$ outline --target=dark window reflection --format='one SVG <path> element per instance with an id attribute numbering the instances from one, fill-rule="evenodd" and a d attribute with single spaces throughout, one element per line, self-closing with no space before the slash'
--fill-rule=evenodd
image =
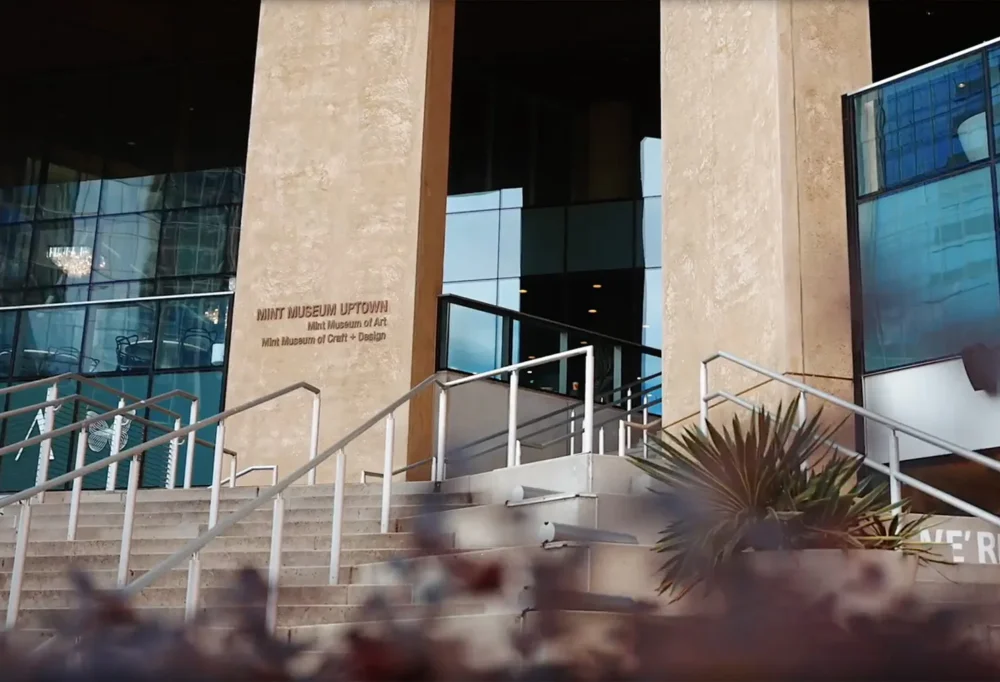
<path id="1" fill-rule="evenodd" d="M 46 376 L 79 371 L 81 363 L 81 350 L 85 314 L 83 308 L 53 308 L 24 311 L 20 315 L 20 326 L 15 357 L 15 376 Z M 91 372 L 92 367 L 86 369 Z"/>
<path id="2" fill-rule="evenodd" d="M 93 372 L 126 372 L 151 369 L 153 361 L 156 308 L 153 303 L 123 305 L 91 306 L 88 317 L 83 353 L 94 363 Z"/>
<path id="3" fill-rule="evenodd" d="M 93 265 L 94 249 L 97 221 L 93 218 L 83 219 L 77 218 L 35 223 L 31 259 L 28 275 L 27 286 L 32 287 L 50 287 L 58 285 L 81 284 L 89 282 Z"/>
<path id="4" fill-rule="evenodd" d="M 161 216 L 160 212 L 101 217 L 98 222 L 97 241 L 93 278 L 95 282 L 151 278 L 155 275 Z"/>
<path id="5" fill-rule="evenodd" d="M 168 212 L 162 227 L 160 253 L 157 273 L 160 277 L 212 274 L 235 271 L 238 231 L 235 210 L 231 207 L 211 207 Z"/>
<path id="6" fill-rule="evenodd" d="M 855 131 L 858 160 L 859 193 L 863 195 L 899 186 L 915 179 L 929 176 L 987 159 L 989 155 L 988 134 L 986 128 L 986 85 L 981 53 L 972 55 L 891 83 L 861 95 L 855 100 Z"/>
<path id="7" fill-rule="evenodd" d="M 172 301 L 165 301 L 161 304 L 156 356 L 156 369 L 219 366 L 223 364 L 230 302 L 229 297 L 204 297 Z"/>

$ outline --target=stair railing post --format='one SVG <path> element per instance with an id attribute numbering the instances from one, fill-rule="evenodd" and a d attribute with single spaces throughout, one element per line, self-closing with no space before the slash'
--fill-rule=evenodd
<path id="1" fill-rule="evenodd" d="M 27 500 L 20 503 L 13 567 L 12 571 L 6 616 L 6 626 L 9 630 L 15 626 L 18 615 L 20 600 L 22 591 L 31 519 L 32 504 Z"/>
<path id="2" fill-rule="evenodd" d="M 184 479 L 183 486 L 186 489 L 190 489 L 192 485 L 193 468 L 194 462 L 197 431 L 191 431 L 187 436 Z M 189 418 L 189 426 L 195 424 L 198 420 L 199 408 L 199 404 L 198 400 L 193 400 L 190 407 Z"/>
<path id="3" fill-rule="evenodd" d="M 123 414 L 118 414 L 114 418 L 109 457 L 113 457 L 118 454 L 121 448 L 121 439 L 123 424 Z M 112 491 L 116 490 L 118 463 L 114 462 L 108 466 L 107 472 L 106 491 Z M 119 410 L 125 406 L 124 398 L 120 398 L 118 404 Z"/>
<path id="4" fill-rule="evenodd" d="M 522 461 L 522 445 L 520 439 L 517 439 L 515 445 L 515 466 L 520 466 Z"/>
<path id="5" fill-rule="evenodd" d="M 230 454 L 229 465 L 229 470 L 228 487 L 232 488 L 236 487 L 237 473 L 237 460 L 235 455 Z"/>
<path id="6" fill-rule="evenodd" d="M 806 424 L 808 416 L 807 413 L 806 394 L 803 392 L 799 392 L 796 410 L 797 410 L 796 419 L 796 425 L 800 428 Z"/>
<path id="7" fill-rule="evenodd" d="M 266 620 L 268 629 L 272 634 L 275 630 L 277 619 L 278 595 L 279 589 L 283 535 L 284 499 L 281 493 L 274 498 L 272 516 L 272 525 L 268 571 L 268 595 L 266 609 Z"/>
<path id="8" fill-rule="evenodd" d="M 624 420 L 620 420 L 618 424 L 618 455 L 624 458 L 626 451 L 626 426 Z"/>
<path id="9" fill-rule="evenodd" d="M 447 390 L 441 385 L 438 395 L 437 422 L 436 455 L 432 463 L 432 481 L 437 482 L 443 481 L 445 477 L 446 449 L 448 398 Z"/>
<path id="10" fill-rule="evenodd" d="M 48 438 L 40 443 L 36 475 L 36 485 L 40 485 L 47 480 L 49 463 L 52 453 L 52 439 Z M 45 408 L 42 419 L 43 423 L 39 425 L 41 434 L 47 434 L 55 429 L 55 406 L 51 405 Z M 46 391 L 46 401 L 55 401 L 58 397 L 58 385 L 52 385 Z M 45 491 L 38 493 L 36 498 L 39 503 L 44 502 Z"/>
<path id="11" fill-rule="evenodd" d="M 127 583 L 130 557 L 139 481 L 140 464 L 138 455 L 129 459 L 128 485 L 126 494 L 124 515 L 117 580 L 118 587 L 124 587 Z"/>
<path id="12" fill-rule="evenodd" d="M 632 390 L 630 387 L 627 391 L 626 412 L 626 417 L 625 421 L 627 422 L 628 426 L 626 434 L 626 449 L 632 449 L 632 430 L 631 426 L 632 422 L 632 413 L 633 407 L 632 394 Z"/>
<path id="13" fill-rule="evenodd" d="M 222 460 L 224 456 L 225 427 L 224 420 L 220 420 L 217 425 L 213 463 L 210 505 L 208 528 L 214 527 L 218 520 L 220 501 L 222 473 Z"/>
<path id="14" fill-rule="evenodd" d="M 343 525 L 343 515 L 346 469 L 346 456 L 344 450 L 340 450 L 336 457 L 336 478 L 334 486 L 330 563 L 329 584 L 338 584 L 340 579 L 341 546 Z"/>
<path id="15" fill-rule="evenodd" d="M 83 476 L 79 476 L 73 480 L 70 504 L 69 518 L 67 532 L 67 540 L 72 541 L 76 539 L 80 504 L 82 492 Z M 85 464 L 85 457 L 87 446 L 87 427 L 82 427 L 77 438 L 74 466 L 74 470 L 82 468 Z"/>
<path id="16" fill-rule="evenodd" d="M 190 558 L 188 564 L 188 568 L 187 585 L 185 603 L 185 620 L 191 622 L 196 616 L 198 607 L 200 587 L 200 560 L 199 553 L 195 552 Z"/>
<path id="17" fill-rule="evenodd" d="M 174 489 L 176 485 L 177 470 L 180 442 L 179 437 L 175 436 L 170 442 L 169 447 L 168 463 L 166 475 L 165 487 L 168 489 Z M 181 418 L 176 418 L 174 424 L 174 432 L 178 431 L 182 427 Z"/>
<path id="18" fill-rule="evenodd" d="M 394 417 L 391 412 L 385 419 L 385 441 L 381 498 L 380 533 L 385 534 L 389 532 L 389 523 L 393 469 L 394 449 L 394 432 L 395 426 Z"/>
<path id="19" fill-rule="evenodd" d="M 595 353 L 593 344 L 586 347 L 585 360 L 584 411 L 582 441 L 581 450 L 583 454 L 592 454 L 594 443 L 594 395 L 595 373 Z"/>
<path id="20" fill-rule="evenodd" d="M 312 462 L 317 457 L 318 453 L 320 426 L 321 398 L 320 393 L 313 394 L 311 422 L 309 461 Z M 316 484 L 316 469 L 314 466 L 307 474 L 307 483 L 311 486 Z"/>
<path id="21" fill-rule="evenodd" d="M 706 362 L 701 362 L 699 369 L 699 390 L 700 394 L 699 413 L 699 426 L 703 435 L 708 435 L 708 395 L 709 385 L 708 366 Z"/>
<path id="22" fill-rule="evenodd" d="M 648 394 L 642 396 L 642 403 L 643 407 L 642 412 L 642 421 L 643 427 L 642 438 L 642 444 L 643 458 L 648 460 L 648 420 L 649 414 L 647 398 Z"/>
<path id="23" fill-rule="evenodd" d="M 507 468 L 515 466 L 516 460 L 517 418 L 518 387 L 519 385 L 519 373 L 517 369 L 510 372 L 509 386 L 508 417 L 507 450 Z"/>
<path id="24" fill-rule="evenodd" d="M 602 455 L 605 454 L 605 430 L 603 426 L 599 429 L 598 436 L 598 454 Z"/>
<path id="25" fill-rule="evenodd" d="M 572 455 L 576 454 L 575 451 L 575 410 L 570 410 L 569 433 L 569 454 Z"/>
<path id="26" fill-rule="evenodd" d="M 889 457 L 890 481 L 890 502 L 896 506 L 892 511 L 892 515 L 898 515 L 900 511 L 898 504 L 901 500 L 901 486 L 898 477 L 900 470 L 899 443 L 899 434 L 894 428 L 891 432 Z"/>

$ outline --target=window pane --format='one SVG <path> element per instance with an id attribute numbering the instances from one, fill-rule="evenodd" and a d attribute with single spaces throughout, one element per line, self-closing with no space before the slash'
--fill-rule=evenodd
<path id="1" fill-rule="evenodd" d="M 177 276 L 203 274 L 215 274 L 235 271 L 235 257 L 238 227 L 234 210 L 230 207 L 212 207 L 168 212 L 162 227 L 162 242 L 158 272 L 158 276 Z"/>
<path id="2" fill-rule="evenodd" d="M 137 298 L 154 295 L 156 289 L 153 281 L 126 281 L 124 282 L 117 282 L 94 284 L 90 286 L 90 300 L 109 300 L 131 298 Z"/>
<path id="3" fill-rule="evenodd" d="M 34 241 L 28 275 L 28 287 L 48 287 L 70 284 L 80 284 L 89 282 L 93 260 L 93 251 L 96 226 L 96 219 L 67 219 L 36 224 Z"/>
<path id="4" fill-rule="evenodd" d="M 210 297 L 165 301 L 161 302 L 159 336 L 157 342 L 156 369 L 222 366 L 224 359 L 226 335 L 230 298 L 226 297 Z"/>
<path id="5" fill-rule="evenodd" d="M 662 269 L 645 269 L 644 279 L 643 315 L 642 326 L 642 341 L 643 345 L 658 349 L 662 349 L 663 341 L 662 336 L 663 294 Z"/>
<path id="6" fill-rule="evenodd" d="M 521 214 L 521 276 L 561 273 L 565 271 L 566 209 L 560 208 L 540 208 L 523 210 Z"/>
<path id="7" fill-rule="evenodd" d="M 480 211 L 467 213 L 449 214 L 446 218 L 445 253 L 444 258 L 444 282 L 456 281 L 496 278 L 498 269 L 498 251 L 499 211 Z"/>
<path id="8" fill-rule="evenodd" d="M 85 312 L 82 308 L 56 308 L 24 311 L 20 313 L 20 325 L 15 360 L 15 375 L 20 376 L 48 376 L 62 373 L 79 371 Z"/>
<path id="9" fill-rule="evenodd" d="M 177 389 L 199 396 L 199 418 L 203 419 L 218 414 L 222 406 L 222 373 L 217 371 L 177 373 L 154 375 L 151 394 L 155 396 Z M 214 458 L 215 426 L 209 426 L 197 431 L 197 439 L 210 445 L 197 444 L 192 475 L 192 485 L 197 486 L 209 486 L 212 480 L 212 463 Z M 165 484 L 167 459 L 166 452 L 158 452 L 145 460 L 142 478 L 143 485 L 161 487 Z M 190 401 L 177 397 L 159 404 L 183 415 L 189 414 Z M 184 478 L 186 445 L 182 443 L 180 455 L 177 464 L 177 486 L 182 485 Z M 168 416 L 153 410 L 149 418 L 154 421 L 167 421 Z M 224 471 L 228 471 L 228 462 L 224 462 Z"/>
<path id="10" fill-rule="evenodd" d="M 997 118 L 1000 113 L 1000 49 L 994 49 L 989 54 L 989 76 L 994 123 L 994 128 L 993 133 L 996 147 L 1000 149 L 1000 119 Z"/>
<path id="11" fill-rule="evenodd" d="M 625 269 L 633 267 L 634 223 L 633 209 L 635 203 L 630 201 L 570 206 L 568 210 L 567 251 L 567 269 L 572 272 L 614 269 Z"/>
<path id="12" fill-rule="evenodd" d="M 41 187 L 36 216 L 40 219 L 67 218 L 92 216 L 98 214 L 100 193 L 102 181 L 95 176 L 51 163 L 48 167 L 47 183 Z"/>
<path id="13" fill-rule="evenodd" d="M 0 227 L 0 288 L 6 289 L 23 286 L 27 271 L 32 227 L 30 223 Z"/>
<path id="14" fill-rule="evenodd" d="M 862 195 L 898 186 L 919 178 L 931 176 L 987 158 L 986 92 L 981 55 L 967 57 L 886 85 L 858 97 L 855 106 L 859 191 Z"/>
<path id="15" fill-rule="evenodd" d="M 662 266 L 662 201 L 660 197 L 652 197 L 636 203 L 637 219 L 638 227 L 636 231 L 637 242 L 636 255 L 636 267 L 654 268 Z"/>
<path id="16" fill-rule="evenodd" d="M 94 282 L 152 278 L 155 274 L 160 224 L 160 214 L 152 213 L 102 217 L 99 221 L 93 278 Z"/>
<path id="17" fill-rule="evenodd" d="M 977 342 L 992 343 L 1000 339 L 1000 302 L 990 169 L 981 169 L 859 205 L 859 223 L 865 339 L 865 370 L 874 371 L 959 353 L 963 346 Z"/>
<path id="18" fill-rule="evenodd" d="M 14 348 L 14 335 L 17 317 L 17 312 L 0 312 L 0 377 L 6 377 L 11 372 Z M 0 409 L 2 409 L 3 399 L 0 395 Z"/>
<path id="19" fill-rule="evenodd" d="M 198 277 L 181 277 L 157 281 L 157 295 L 180 295 L 198 293 L 205 293 L 229 291 L 235 291 L 235 276 L 202 276 Z"/>
<path id="20" fill-rule="evenodd" d="M 476 373 L 497 367 L 500 349 L 498 342 L 499 318 L 493 314 L 467 308 L 459 304 L 449 306 L 447 337 L 447 354 L 446 361 L 448 368 L 465 372 Z M 444 284 L 444 293 L 457 295 L 495 305 L 497 296 L 497 280 Z"/>
<path id="21" fill-rule="evenodd" d="M 32 487 L 35 483 L 40 445 L 33 445 L 0 457 L 0 491 L 5 493 L 19 491 Z M 40 435 L 39 427 L 43 416 L 38 410 L 17 415 L 6 420 L 3 444 L 8 445 Z M 52 453 L 48 468 L 49 480 L 68 471 L 69 453 L 74 451 L 76 435 L 57 438 L 53 440 Z M 36 404 L 45 401 L 48 387 L 42 386 L 19 391 L 9 395 L 6 409 L 11 410 Z M 55 422 L 57 429 L 73 422 L 74 407 L 70 404 L 58 409 L 55 414 Z M 61 382 L 57 388 L 59 395 L 71 395 L 77 392 L 77 382 Z M 3 396 L 0 396 L 0 408 L 3 404 Z"/>
<path id="22" fill-rule="evenodd" d="M 114 422 L 114 418 L 108 418 L 93 424 L 88 430 L 87 446 L 84 459 L 87 465 L 110 456 Z M 97 386 L 81 384 L 80 394 L 101 404 L 97 405 L 81 403 L 76 411 L 76 419 L 81 420 L 99 415 L 114 409 L 118 406 L 119 396 Z M 137 376 L 106 377 L 97 380 L 102 384 L 114 390 L 129 394 L 133 398 L 124 398 L 127 405 L 148 397 L 149 375 Z M 141 418 L 147 417 L 145 409 L 123 415 L 119 451 L 144 443 L 148 435 L 162 435 L 162 433 L 148 434 L 144 425 L 131 419 L 133 414 Z M 83 477 L 84 489 L 101 490 L 106 488 L 108 473 L 107 468 Z M 116 490 L 127 489 L 130 461 L 119 462 L 115 479 Z M 150 454 L 145 453 L 143 460 Z"/>
<path id="23" fill-rule="evenodd" d="M 6 173 L 0 168 L 0 204 L 0 224 L 5 224 L 27 222 L 33 219 L 35 212 L 35 205 L 38 192 L 38 185 L 41 163 L 29 157 L 21 156 L 23 163 L 16 161 L 7 166 Z"/>
<path id="24" fill-rule="evenodd" d="M 100 204 L 100 213 L 105 215 L 112 214 L 137 213 L 149 211 L 156 211 L 162 209 L 165 175 L 152 175 L 150 176 L 110 179 L 103 180 Z"/>
<path id="25" fill-rule="evenodd" d="M 243 169 L 228 169 L 222 168 L 171 174 L 167 179 L 164 195 L 164 207 L 168 209 L 177 209 L 237 203 L 242 200 L 243 176 Z"/>
<path id="26" fill-rule="evenodd" d="M 521 273 L 522 243 L 522 212 L 520 208 L 500 210 L 499 247 L 498 276 L 502 278 L 509 277 L 519 277 Z"/>
<path id="27" fill-rule="evenodd" d="M 156 317 L 156 308 L 154 303 L 91 307 L 88 317 L 84 348 L 84 371 L 97 373 L 121 371 L 149 370 L 152 366 Z"/>

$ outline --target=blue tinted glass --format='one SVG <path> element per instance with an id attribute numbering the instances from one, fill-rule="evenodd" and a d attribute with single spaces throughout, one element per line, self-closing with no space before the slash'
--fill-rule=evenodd
<path id="1" fill-rule="evenodd" d="M 84 344 L 84 371 L 98 373 L 150 370 L 152 366 L 156 320 L 156 304 L 151 302 L 147 303 L 126 305 L 92 306 L 89 312 Z"/>
<path id="2" fill-rule="evenodd" d="M 662 266 L 662 199 L 658 197 L 653 197 L 637 202 L 636 209 L 637 230 L 636 267 L 654 268 Z"/>
<path id="3" fill-rule="evenodd" d="M 561 273 L 566 271 L 565 259 L 566 251 L 566 209 L 562 207 L 528 209 L 521 211 L 521 252 L 520 257 L 521 261 L 520 276 Z"/>
<path id="4" fill-rule="evenodd" d="M 208 207 L 168 212 L 161 228 L 161 245 L 157 273 L 160 277 L 223 273 L 235 271 L 236 240 L 238 231 L 235 210 L 231 207 Z"/>
<path id="5" fill-rule="evenodd" d="M 1000 147 L 1000 111 L 1000 48 L 992 50 L 989 54 L 989 75 L 991 94 L 991 100 L 993 112 L 995 149 Z"/>
<path id="6" fill-rule="evenodd" d="M 243 169 L 212 169 L 172 174 L 167 177 L 164 193 L 164 207 L 168 209 L 177 209 L 235 203 L 242 201 L 243 183 Z"/>
<path id="7" fill-rule="evenodd" d="M 84 217 L 96 215 L 99 210 L 99 203 L 102 181 L 95 176 L 65 167 L 49 164 L 47 181 L 40 190 L 36 215 L 38 219 Z"/>
<path id="8" fill-rule="evenodd" d="M 16 225 L 0 226 L 0 288 L 6 289 L 22 287 L 26 276 L 29 259 L 32 227 L 30 223 Z"/>
<path id="9" fill-rule="evenodd" d="M 898 186 L 919 178 L 929 177 L 988 157 L 986 122 L 986 90 L 981 55 L 976 54 L 891 83 L 861 95 L 855 100 L 858 190 L 863 195 Z"/>
<path id="10" fill-rule="evenodd" d="M 225 344 L 230 298 L 226 297 L 209 297 L 164 301 L 160 305 L 160 318 L 155 365 L 157 369 L 174 368 L 190 368 L 222 366 L 225 356 Z"/>
<path id="11" fill-rule="evenodd" d="M 17 312 L 0 312 L 0 377 L 6 377 L 10 372 L 12 367 L 14 350 L 14 334 L 17 318 Z M 2 409 L 2 398 L 0 398 L 0 409 Z"/>
<path id="12" fill-rule="evenodd" d="M 86 465 L 110 456 L 114 424 L 114 417 L 102 419 L 89 426 L 84 461 Z M 96 386 L 82 384 L 80 394 L 100 404 L 80 403 L 77 412 L 77 421 L 99 416 L 118 407 L 120 396 Z M 116 391 L 123 392 L 133 397 L 123 398 L 126 406 L 148 397 L 149 376 L 111 377 L 100 379 L 100 383 Z M 122 416 L 119 452 L 142 443 L 146 440 L 146 430 L 143 424 L 134 420 L 133 416 L 145 418 L 146 410 L 138 410 Z M 106 489 L 110 469 L 106 469 L 84 476 L 83 483 L 85 489 Z M 115 476 L 115 488 L 119 490 L 127 489 L 130 461 L 118 463 Z"/>
<path id="13" fill-rule="evenodd" d="M 163 203 L 163 192 L 166 176 L 159 175 L 126 178 L 106 179 L 103 182 L 100 203 L 100 213 L 105 215 L 112 214 L 135 213 L 160 210 Z"/>
<path id="14" fill-rule="evenodd" d="M 40 445 L 36 444 L 0 457 L 0 490 L 7 492 L 22 490 L 35 485 Z M 8 445 L 40 435 L 39 426 L 44 423 L 44 414 L 40 408 L 11 417 L 5 421 L 4 445 Z M 69 455 L 75 445 L 75 437 L 64 436 L 54 439 L 48 469 L 48 480 L 66 472 Z M 8 395 L 7 411 L 30 406 L 46 401 L 48 388 L 44 386 L 25 389 Z M 55 428 L 61 428 L 74 422 L 74 407 L 71 403 L 59 407 L 54 414 Z M 62 382 L 57 386 L 58 396 L 77 394 L 77 382 Z M 0 407 L 4 398 L 0 395 Z"/>
<path id="15" fill-rule="evenodd" d="M 522 211 L 518 208 L 500 210 L 499 244 L 498 273 L 499 278 L 506 278 L 519 277 L 521 273 L 522 240 Z"/>
<path id="16" fill-rule="evenodd" d="M 658 268 L 644 270 L 644 286 L 642 332 L 642 341 L 643 345 L 658 349 L 662 348 L 663 342 L 662 328 L 663 310 L 663 293 L 662 270 Z"/>
<path id="17" fill-rule="evenodd" d="M 874 371 L 959 353 L 963 346 L 977 342 L 991 343 L 1000 340 L 1000 300 L 992 189 L 989 169 L 982 169 L 867 202 L 859 206 L 859 222 L 864 320 L 865 370 Z"/>
<path id="18" fill-rule="evenodd" d="M 444 282 L 497 278 L 498 260 L 499 211 L 478 211 L 476 212 L 449 214 L 446 219 L 445 251 L 444 260 Z"/>
<path id="19" fill-rule="evenodd" d="M 174 373 L 154 375 L 151 395 L 156 396 L 177 389 L 199 396 L 199 420 L 218 414 L 222 405 L 222 373 L 217 371 Z M 214 425 L 203 428 L 197 432 L 195 455 L 192 471 L 192 485 L 197 486 L 206 486 L 211 484 L 216 429 Z M 146 459 L 143 476 L 143 485 L 161 487 L 165 485 L 168 450 L 162 448 Z M 189 421 L 190 401 L 176 396 L 159 404 L 184 416 L 182 421 L 186 425 Z M 183 485 L 187 446 L 186 442 L 181 442 L 177 461 L 177 487 Z M 150 420 L 164 423 L 171 427 L 169 416 L 155 410 L 150 413 Z M 223 471 L 228 472 L 228 461 L 224 461 Z"/>
<path id="20" fill-rule="evenodd" d="M 31 158 L 27 158 L 22 173 L 7 178 L 13 182 L 7 186 L 0 186 L 0 224 L 18 223 L 30 221 L 34 217 L 41 163 Z"/>
<path id="21" fill-rule="evenodd" d="M 98 224 L 97 241 L 94 258 L 93 281 L 98 282 L 152 278 L 155 274 L 161 215 L 160 213 L 144 213 L 101 217 Z"/>
<path id="22" fill-rule="evenodd" d="M 486 371 L 497 367 L 501 348 L 499 341 L 500 319 L 497 315 L 464 307 L 460 304 L 452 304 L 448 311 L 447 348 L 446 363 L 448 368 L 471 373 Z M 444 284 L 444 293 L 457 295 L 495 305 L 497 294 L 497 280 L 489 280 L 480 282 L 468 282 Z"/>
<path id="23" fill-rule="evenodd" d="M 52 308 L 30 310 L 21 312 L 14 371 L 16 376 L 46 376 L 79 371 L 85 312 L 83 308 Z"/>

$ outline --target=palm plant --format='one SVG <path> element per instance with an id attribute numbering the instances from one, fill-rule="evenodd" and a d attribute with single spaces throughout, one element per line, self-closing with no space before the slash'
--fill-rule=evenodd
<path id="1" fill-rule="evenodd" d="M 913 541 L 926 517 L 904 519 L 905 505 L 885 503 L 887 484 L 874 484 L 861 475 L 861 460 L 836 454 L 831 444 L 835 429 L 824 429 L 820 411 L 800 426 L 796 426 L 797 399 L 773 415 L 756 410 L 745 425 L 735 416 L 730 427 L 720 430 L 709 423 L 707 434 L 690 427 L 679 436 L 649 437 L 649 459 L 630 457 L 635 465 L 664 486 L 658 492 L 666 505 L 668 521 L 655 550 L 668 555 L 663 567 L 659 592 L 675 591 L 674 602 L 702 583 L 711 586 L 748 551 L 822 549 L 894 549 L 929 558 L 929 552 Z"/>

